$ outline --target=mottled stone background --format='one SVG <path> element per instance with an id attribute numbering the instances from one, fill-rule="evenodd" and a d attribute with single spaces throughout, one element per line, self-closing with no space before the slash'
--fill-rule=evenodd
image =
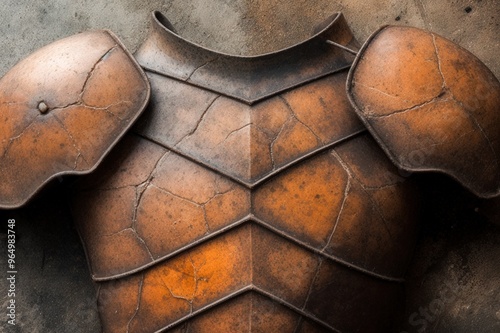
<path id="1" fill-rule="evenodd" d="M 362 42 L 379 26 L 388 24 L 410 25 L 430 29 L 458 43 L 478 56 L 500 78 L 500 0 L 368 0 L 364 1 L 296 0 L 166 0 L 83 0 L 72 2 L 61 0 L 2 0 L 0 8 L 0 76 L 19 60 L 38 48 L 59 38 L 89 29 L 104 28 L 113 30 L 131 51 L 135 51 L 147 34 L 151 10 L 160 10 L 169 18 L 181 35 L 208 47 L 235 54 L 254 54 L 279 49 L 310 35 L 313 27 L 334 12 L 341 11 L 346 15 L 356 37 Z M 449 180 L 437 175 L 419 175 L 429 198 L 414 261 L 408 273 L 406 310 L 394 332 L 500 332 L 500 201 L 483 203 Z M 0 332 L 54 332 L 89 333 L 100 332 L 94 287 L 90 279 L 84 254 L 66 206 L 64 188 L 72 180 L 66 179 L 62 182 L 56 181 L 44 190 L 25 208 L 13 211 L 0 211 L 0 278 L 6 270 L 6 223 L 8 218 L 16 218 L 18 271 L 17 292 L 17 327 L 11 327 L 6 324 L 7 283 L 3 277 L 0 281 Z"/>

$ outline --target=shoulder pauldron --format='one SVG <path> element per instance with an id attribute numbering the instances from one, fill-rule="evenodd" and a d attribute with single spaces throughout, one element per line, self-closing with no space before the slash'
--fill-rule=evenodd
<path id="1" fill-rule="evenodd" d="M 149 84 L 143 72 L 133 58 L 113 34 L 107 31 L 93 31 L 71 36 L 48 45 L 18 63 L 0 81 L 0 208 L 16 208 L 23 204 L 49 180 L 59 175 L 88 173 L 95 168 L 106 154 L 128 129 L 144 108 L 149 98 Z"/>
<path id="2" fill-rule="evenodd" d="M 459 46 L 433 33 L 410 27 L 384 27 L 375 33 L 362 48 L 351 69 L 347 84 L 348 95 L 358 114 L 377 141 L 396 165 L 407 171 L 437 171 L 450 175 L 478 196 L 491 197 L 500 194 L 500 83 L 481 61 Z"/>

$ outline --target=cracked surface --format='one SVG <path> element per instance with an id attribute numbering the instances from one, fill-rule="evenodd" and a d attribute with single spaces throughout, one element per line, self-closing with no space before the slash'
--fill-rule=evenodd
<path id="1" fill-rule="evenodd" d="M 276 52 L 254 57 L 238 57 L 209 50 L 180 38 L 168 28 L 170 24 L 161 13 L 155 11 L 152 31 L 150 35 L 136 53 L 139 63 L 146 69 L 213 91 L 235 99 L 248 104 L 254 104 L 274 95 L 316 79 L 348 68 L 354 57 L 336 48 L 325 48 L 321 45 L 324 39 L 331 39 L 350 47 L 355 47 L 356 43 L 343 17 L 335 15 L 329 18 L 321 32 L 307 40 Z"/>
<path id="2" fill-rule="evenodd" d="M 410 182 L 401 177 L 372 140 L 364 136 L 340 145 L 331 151 L 323 153 L 308 163 L 297 166 L 282 176 L 278 176 L 256 190 L 252 199 L 252 205 L 256 216 L 280 230 L 314 248 L 327 257 L 340 258 L 346 262 L 382 275 L 397 277 L 403 275 L 412 247 L 407 245 L 415 243 L 417 215 L 417 198 Z M 404 245 L 395 239 L 404 239 Z M 391 261 L 385 260 L 390 255 Z"/>
<path id="3" fill-rule="evenodd" d="M 414 221 L 412 212 L 411 183 L 403 181 L 368 136 L 357 137 L 285 170 L 255 189 L 249 189 L 224 176 L 148 140 L 131 134 L 124 139 L 96 172 L 84 178 L 75 202 L 76 222 L 81 233 L 95 278 L 120 277 L 109 281 L 101 282 L 101 318 L 106 332 L 130 331 L 155 331 L 174 324 L 173 330 L 196 331 L 200 322 L 211 321 L 215 330 L 220 325 L 249 325 L 253 327 L 271 327 L 283 317 L 292 332 L 337 331 L 338 325 L 354 325 L 339 317 L 358 312 L 351 298 L 357 299 L 364 309 L 380 315 L 377 322 L 383 328 L 391 322 L 390 303 L 395 299 L 379 293 L 398 294 L 399 284 L 379 279 L 386 274 L 401 277 L 412 246 Z M 226 312 L 251 289 L 264 296 L 263 300 L 278 310 L 283 304 L 289 312 L 277 311 L 274 322 L 267 322 L 265 313 L 251 312 L 253 317 L 245 316 L 243 323 L 238 312 Z M 328 303 L 333 299 L 340 304 L 349 304 L 348 311 L 333 317 L 322 308 L 331 308 L 319 294 L 334 292 L 339 286 L 345 291 L 341 296 L 329 296 Z M 281 122 L 267 130 L 279 134 Z M 214 323 L 222 311 L 228 320 Z M 399 209 L 400 199 L 409 203 Z M 369 167 L 363 162 L 365 158 L 371 162 Z M 117 309 L 125 309 L 117 316 Z"/>
<path id="4" fill-rule="evenodd" d="M 372 267 L 375 272 L 397 276 L 403 276 L 409 263 L 418 232 L 419 208 L 419 198 L 412 181 L 399 176 L 397 169 L 384 157 L 382 152 L 375 142 L 367 137 L 363 137 L 337 147 L 332 154 L 339 162 L 351 181 L 350 187 L 346 189 L 342 210 L 336 222 L 335 230 L 323 251 L 344 258 L 349 262 L 364 267 Z M 385 260 L 390 257 L 390 261 Z"/>
<path id="5" fill-rule="evenodd" d="M 288 238 L 333 260 L 339 260 L 377 274 L 398 278 L 402 275 L 409 253 L 398 247 L 396 239 L 405 239 L 405 245 L 412 244 L 417 214 L 412 214 L 416 200 L 410 183 L 401 177 L 373 141 L 363 136 L 343 144 L 331 151 L 320 154 L 309 161 L 293 167 L 252 191 L 183 157 L 131 134 L 125 138 L 97 172 L 82 179 L 82 187 L 75 200 L 76 220 L 85 243 L 95 280 L 124 275 L 151 265 L 219 235 L 222 231 L 236 227 L 243 221 L 255 218 Z M 357 252 L 351 249 L 360 243 L 366 244 Z M 384 258 L 389 254 L 395 259 L 387 262 Z M 371 221 L 368 227 L 362 227 L 367 220 Z M 123 251 L 124 241 L 128 250 Z"/>
<path id="6" fill-rule="evenodd" d="M 248 234 L 250 226 L 239 229 L 233 234 L 223 236 L 204 245 L 202 250 L 192 250 L 147 272 L 144 279 L 144 285 L 140 294 L 141 301 L 138 312 L 130 321 L 131 332 L 138 331 L 139 327 L 144 330 L 153 332 L 215 301 L 225 295 L 244 287 L 249 283 L 251 270 L 248 250 L 251 244 Z M 227 254 L 222 257 L 219 253 L 219 246 L 224 246 Z M 115 289 L 110 291 L 120 298 L 120 294 Z"/>
<path id="7" fill-rule="evenodd" d="M 123 274 L 138 269 L 183 250 L 195 242 L 211 236 L 230 224 L 238 221 L 249 214 L 250 196 L 242 187 L 211 171 L 157 145 L 130 134 L 124 138 L 96 172 L 81 179 L 83 185 L 75 199 L 76 221 L 87 248 L 87 252 L 95 278 L 100 278 Z"/>
<path id="8" fill-rule="evenodd" d="M 148 95 L 147 84 L 138 67 L 114 37 L 104 31 L 95 31 L 69 37 L 44 47 L 19 63 L 0 80 L 0 174 L 0 207 L 13 208 L 22 205 L 44 184 L 56 175 L 85 173 L 94 168 L 111 147 L 143 109 Z M 42 101 L 47 107 L 43 114 L 37 109 Z"/>
<path id="9" fill-rule="evenodd" d="M 340 73 L 320 79 L 250 106 L 234 99 L 156 74 L 149 73 L 154 95 L 149 111 L 126 139 L 96 173 L 83 180 L 75 205 L 78 210 L 94 211 L 93 206 L 105 202 L 108 213 L 98 212 L 90 219 L 77 215 L 77 224 L 88 231 L 82 233 L 94 276 L 111 296 L 129 304 L 128 316 L 116 320 L 114 304 L 103 305 L 101 313 L 106 332 L 118 332 L 124 325 L 131 331 L 155 331 L 166 328 L 181 332 L 195 332 L 201 329 L 200 323 L 211 323 L 214 330 L 223 331 L 228 327 L 252 329 L 267 328 L 285 319 L 288 331 L 305 332 L 369 330 L 352 314 L 369 313 L 380 332 L 389 329 L 400 289 L 398 282 L 404 273 L 414 241 L 416 218 L 412 183 L 402 178 L 369 136 L 359 134 L 363 126 L 352 113 L 344 88 L 347 73 Z M 136 281 L 139 274 L 144 277 L 136 296 L 124 298 L 114 281 Z M 253 302 L 272 304 L 275 311 L 274 322 L 266 320 L 271 312 L 259 313 Z M 126 181 L 129 164 L 132 169 L 143 170 L 139 176 Z M 134 237 L 133 245 L 126 244 L 116 236 L 124 234 Z M 107 222 L 115 210 L 129 215 L 118 214 L 115 222 Z M 103 230 L 101 225 L 114 225 L 113 230 Z M 256 293 L 260 297 L 248 299 Z"/>
<path id="10" fill-rule="evenodd" d="M 344 256 L 338 256 L 331 248 L 338 234 L 350 224 L 361 223 L 369 216 L 374 220 L 372 233 L 381 226 L 387 231 L 404 212 L 399 211 L 387 219 L 382 211 L 389 210 L 400 202 L 387 203 L 383 208 L 371 197 L 385 190 L 388 196 L 399 193 L 394 188 L 401 180 L 373 143 L 366 146 L 365 139 L 350 139 L 356 143 L 348 147 L 359 152 L 353 157 L 353 171 L 348 172 L 338 156 L 327 154 L 318 155 L 306 163 L 281 170 L 277 168 L 289 161 L 297 160 L 297 154 L 311 151 L 300 146 L 312 141 L 313 147 L 330 142 L 361 125 L 350 113 L 343 90 L 344 73 L 329 77 L 250 107 L 233 100 L 204 91 L 199 99 L 175 98 L 185 92 L 196 92 L 200 89 L 169 80 L 172 85 L 152 84 L 156 94 L 152 102 L 153 114 L 164 114 L 166 119 L 175 120 L 176 127 L 167 127 L 173 131 L 162 133 L 161 118 L 146 114 L 136 129 L 142 133 L 154 133 L 155 143 L 132 135 L 124 141 L 97 172 L 82 181 L 83 186 L 76 205 L 95 212 L 93 194 L 106 202 L 110 212 L 125 206 L 128 217 L 115 224 L 108 221 L 110 213 L 79 217 L 77 222 L 86 230 L 84 238 L 91 263 L 94 278 L 99 280 L 125 275 L 171 257 L 191 247 L 215 237 L 228 228 L 233 228 L 253 215 L 264 224 L 281 232 L 291 239 L 332 259 L 346 261 Z M 242 134 L 259 133 L 251 137 L 262 142 L 265 159 L 258 153 L 245 157 L 248 161 L 257 163 L 256 167 L 265 164 L 280 172 L 268 181 L 252 190 L 225 176 L 226 169 L 212 170 L 178 153 L 182 149 L 213 153 L 214 147 L 223 144 L 225 149 L 217 150 L 227 169 L 247 152 L 241 148 Z M 379 274 L 397 279 L 402 275 L 398 269 L 382 264 L 379 269 L 373 269 L 373 258 L 365 254 L 358 253 L 349 258 L 348 263 Z M 358 205 L 364 206 L 364 215 L 344 217 L 346 211 L 359 209 Z M 351 235 L 350 242 L 367 241 L 366 234 Z M 155 144 L 164 139 L 171 140 L 164 146 L 175 145 L 172 151 Z M 361 205 L 353 199 L 361 190 L 366 200 Z M 124 236 L 133 250 L 121 251 Z M 173 108 L 172 104 L 193 100 L 184 108 Z M 102 225 L 116 225 L 112 232 L 103 229 Z M 228 159 L 228 150 L 238 155 Z M 162 89 L 175 95 L 161 95 Z M 372 246 L 377 247 L 380 240 L 375 239 Z M 359 173 L 360 181 L 350 174 Z M 202 133 L 209 133 L 211 141 Z M 403 226 L 413 225 L 411 220 Z M 128 257 L 134 252 L 133 260 Z"/>
<path id="11" fill-rule="evenodd" d="M 346 137 L 364 128 L 350 110 L 350 106 L 344 91 L 344 84 L 347 73 L 340 73 L 268 99 L 253 106 L 155 74 L 149 74 L 152 85 L 153 95 L 151 111 L 139 121 L 136 131 L 146 137 L 224 173 L 239 182 L 251 186 L 304 156 Z"/>
<path id="12" fill-rule="evenodd" d="M 298 321 L 298 315 L 284 306 L 276 303 L 255 292 L 247 292 L 240 296 L 210 310 L 178 327 L 172 329 L 171 332 L 176 333 L 194 333 L 203 332 L 207 333 L 230 332 L 292 332 L 294 323 Z M 317 327 L 318 331 L 300 331 L 303 332 L 328 332 Z"/>
<path id="13" fill-rule="evenodd" d="M 378 32 L 363 50 L 358 62 L 354 66 L 349 89 L 349 94 L 361 118 L 392 160 L 401 168 L 407 171 L 439 171 L 450 175 L 478 196 L 490 197 L 500 194 L 500 115 L 497 108 L 500 103 L 500 83 L 488 69 L 472 54 L 438 35 L 413 28 L 389 27 Z"/>
<path id="14" fill-rule="evenodd" d="M 75 201 L 76 221 L 85 244 L 94 277 L 113 298 L 127 304 L 128 316 L 116 320 L 114 303 L 102 307 L 101 314 L 106 331 L 117 332 L 125 326 L 132 332 L 143 330 L 154 331 L 173 325 L 172 331 L 196 332 L 201 322 L 211 322 L 215 328 L 244 324 L 246 328 L 270 327 L 285 317 L 290 331 L 305 332 L 324 331 L 337 332 L 338 325 L 351 329 L 348 313 L 359 313 L 352 298 L 361 303 L 363 310 L 379 314 L 378 325 L 385 328 L 391 321 L 393 296 L 400 292 L 397 282 L 403 276 L 412 246 L 416 217 L 411 182 L 404 181 L 368 135 L 350 136 L 364 126 L 353 116 L 344 91 L 345 73 L 338 73 L 250 106 L 233 99 L 154 74 L 149 74 L 154 92 L 150 112 L 142 117 L 135 129 L 139 135 L 129 134 L 97 171 L 83 179 Z M 253 311 L 243 317 L 237 312 L 227 311 L 244 299 L 249 292 L 259 294 L 277 310 L 284 305 L 288 312 L 277 311 L 274 322 L 266 323 L 266 314 Z M 136 296 L 125 298 L 113 281 L 136 281 L 143 273 L 145 278 Z M 333 317 L 326 311 L 332 299 L 348 306 Z M 359 287 L 361 283 L 371 286 L 374 292 Z M 214 322 L 222 313 L 226 316 L 224 322 Z M 333 295 L 339 286 L 343 291 L 338 297 Z M 320 296 L 324 292 L 330 295 L 328 300 Z M 82 210 L 93 215 L 78 214 Z"/>
<path id="15" fill-rule="evenodd" d="M 105 332 L 116 332 L 125 325 L 131 332 L 142 331 L 153 332 L 168 327 L 174 332 L 198 332 L 201 323 L 212 323 L 208 330 L 221 331 L 222 327 L 247 327 L 253 331 L 259 327 L 273 327 L 279 323 L 288 327 L 287 331 L 310 332 L 337 332 L 356 328 L 355 317 L 348 315 L 361 307 L 370 317 L 377 318 L 376 325 L 381 330 L 391 325 L 392 307 L 401 290 L 400 285 L 369 278 L 364 275 L 354 274 L 347 268 L 326 260 L 319 259 L 316 255 L 288 242 L 266 229 L 250 224 L 246 224 L 165 262 L 159 264 L 141 274 L 134 275 L 115 281 L 102 282 L 99 297 Z M 326 309 L 332 309 L 332 300 L 338 301 L 333 314 Z M 318 293 L 327 293 L 329 298 L 318 297 Z M 220 255 L 221 245 L 224 249 L 224 255 Z M 116 308 L 117 300 L 121 305 Z"/>

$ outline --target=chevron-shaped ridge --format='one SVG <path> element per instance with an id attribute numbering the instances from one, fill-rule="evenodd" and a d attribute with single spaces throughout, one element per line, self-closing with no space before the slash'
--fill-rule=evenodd
<path id="1" fill-rule="evenodd" d="M 370 300 L 381 297 L 391 300 L 393 292 L 399 285 L 392 282 L 374 279 L 363 274 L 357 274 L 342 265 L 338 265 L 279 236 L 275 233 L 254 223 L 241 225 L 218 237 L 195 248 L 187 250 L 175 257 L 160 263 L 140 273 L 115 281 L 103 282 L 99 293 L 100 306 L 103 310 L 104 319 L 111 315 L 117 323 L 126 323 L 128 329 L 135 331 L 139 325 L 150 331 L 161 331 L 175 327 L 200 316 L 218 306 L 222 306 L 248 292 L 255 292 L 284 307 L 306 320 L 310 321 L 332 332 L 340 332 L 333 323 L 350 311 L 353 295 Z M 325 313 L 322 297 L 317 296 L 332 293 L 342 307 L 333 312 L 333 316 Z M 109 304 L 118 301 L 129 305 L 121 305 L 119 309 L 129 307 L 128 315 L 122 318 L 114 312 L 116 307 Z M 337 285 L 343 285 L 343 290 L 337 291 Z M 366 310 L 379 311 L 368 306 Z M 357 289 L 359 284 L 364 286 L 362 290 Z M 325 278 L 331 283 L 324 285 Z"/>

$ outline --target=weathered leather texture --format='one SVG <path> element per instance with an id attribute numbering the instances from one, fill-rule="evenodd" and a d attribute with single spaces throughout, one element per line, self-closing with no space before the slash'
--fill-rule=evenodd
<path id="1" fill-rule="evenodd" d="M 380 145 L 397 166 L 407 171 L 436 171 L 450 175 L 478 196 L 493 197 L 500 194 L 500 83 L 484 64 L 472 54 L 450 41 L 433 33 L 410 27 L 389 27 L 377 31 L 362 48 L 350 72 L 348 83 L 348 94 L 362 120 Z"/>
<path id="2" fill-rule="evenodd" d="M 85 174 L 93 170 L 108 152 L 130 127 L 144 109 L 149 98 L 149 84 L 143 71 L 114 35 L 107 31 L 93 31 L 72 36 L 55 42 L 37 51 L 14 66 L 0 81 L 0 208 L 15 208 L 25 204 L 46 182 L 55 177 L 68 174 Z"/>
<path id="3" fill-rule="evenodd" d="M 352 56 L 332 47 L 322 61 L 338 65 L 306 79 L 296 73 L 308 72 L 307 52 L 302 53 L 303 59 L 286 68 L 293 80 L 278 89 L 272 66 L 258 73 L 265 86 L 252 102 L 235 96 L 231 88 L 218 90 L 207 77 L 223 77 L 223 68 L 194 80 L 201 67 L 198 59 L 189 64 L 192 49 L 217 55 L 179 39 L 163 53 L 155 47 L 151 49 L 160 65 L 179 61 L 169 50 L 177 47 L 175 54 L 186 54 L 186 76 L 158 68 L 147 72 L 152 88 L 152 103 L 130 135 L 123 140 L 94 174 L 85 177 L 75 194 L 74 209 L 77 225 L 84 243 L 94 280 L 99 281 L 99 305 L 104 332 L 154 332 L 165 329 L 176 332 L 389 332 L 401 298 L 402 281 L 416 238 L 417 200 L 412 182 L 399 176 L 398 171 L 366 131 L 350 106 L 345 90 L 347 72 L 342 64 Z M 315 46 L 326 35 L 335 40 L 338 31 L 344 45 L 355 45 L 342 16 L 338 15 L 326 29 L 304 44 Z M 229 59 L 225 64 L 230 78 L 237 76 L 240 60 L 261 66 L 270 56 L 242 58 L 219 55 Z M 272 64 L 305 47 L 301 44 L 272 55 Z M 155 16 L 155 30 L 145 46 L 158 45 L 158 30 L 168 31 Z M 147 68 L 152 67 L 153 56 L 144 48 L 138 54 L 140 64 L 147 59 Z M 244 73 L 234 84 L 248 84 L 248 91 L 253 91 L 253 79 Z"/>
<path id="4" fill-rule="evenodd" d="M 169 76 L 194 85 L 202 87 L 247 103 L 252 104 L 279 92 L 316 79 L 325 75 L 349 68 L 352 62 L 352 56 L 345 54 L 326 44 L 325 40 L 334 38 L 336 42 L 354 48 L 357 44 L 343 18 L 333 20 L 311 38 L 301 43 L 280 51 L 256 56 L 234 56 L 213 51 L 190 42 L 175 33 L 172 26 L 160 12 L 154 12 L 152 33 L 136 53 L 136 57 L 140 60 L 142 66 L 147 70 Z"/>

